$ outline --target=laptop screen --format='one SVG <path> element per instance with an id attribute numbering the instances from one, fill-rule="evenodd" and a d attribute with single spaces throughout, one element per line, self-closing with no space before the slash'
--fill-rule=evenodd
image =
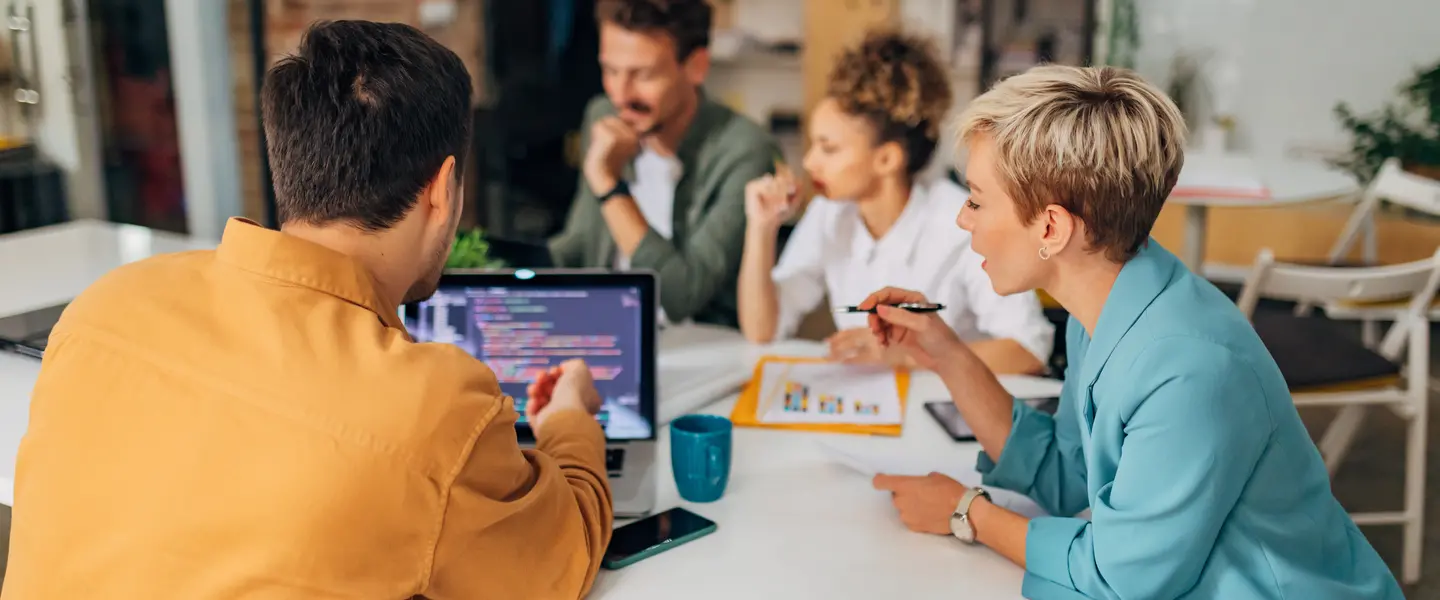
<path id="1" fill-rule="evenodd" d="M 432 298 L 404 308 L 405 326 L 417 341 L 455 344 L 487 364 L 496 375 L 502 392 L 514 398 L 522 439 L 534 439 L 525 417 L 527 387 L 540 373 L 571 358 L 582 358 L 589 366 L 604 405 L 597 417 L 610 440 L 654 440 L 654 285 L 650 275 L 523 272 L 521 278 L 511 274 L 446 274 Z"/>

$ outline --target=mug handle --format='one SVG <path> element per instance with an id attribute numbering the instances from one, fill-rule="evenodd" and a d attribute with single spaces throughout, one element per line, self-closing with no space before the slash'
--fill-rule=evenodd
<path id="1" fill-rule="evenodd" d="M 707 464 L 704 471 L 707 480 L 714 480 L 719 478 L 723 469 L 723 462 L 721 454 L 721 448 L 714 446 L 707 447 Z"/>

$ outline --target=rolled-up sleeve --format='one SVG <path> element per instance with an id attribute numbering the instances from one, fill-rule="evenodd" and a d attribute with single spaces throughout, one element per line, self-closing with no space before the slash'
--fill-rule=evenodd
<path id="1" fill-rule="evenodd" d="M 1235 505 L 1268 440 L 1272 423 L 1258 380 L 1248 365 L 1222 346 L 1189 338 L 1149 347 L 1126 372 L 1148 381 L 1137 388 L 1144 390 L 1125 421 L 1124 438 L 1114 480 L 1097 490 L 1090 521 L 1052 516 L 1031 521 L 1026 540 L 1027 585 L 1068 589 L 1089 598 L 1175 598 L 1183 595 L 1195 586 L 1227 516 Z M 1175 369 L 1177 355 L 1184 358 L 1183 369 Z"/>
<path id="2" fill-rule="evenodd" d="M 1034 500 L 1050 514 L 1070 516 L 1084 510 L 1088 504 L 1085 465 L 1072 403 L 1062 401 L 1056 415 L 1052 416 L 1038 410 L 1019 400 L 1013 400 L 1011 432 L 998 460 L 992 460 L 984 451 L 978 455 L 976 468 L 982 475 L 982 484 L 1022 493 Z"/>

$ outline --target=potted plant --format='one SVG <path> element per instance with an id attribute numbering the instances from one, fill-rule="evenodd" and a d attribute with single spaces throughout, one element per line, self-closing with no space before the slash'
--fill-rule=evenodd
<path id="1" fill-rule="evenodd" d="M 488 256 L 489 244 L 485 239 L 482 228 L 474 228 L 466 232 L 458 233 L 445 267 L 447 269 L 486 269 L 503 268 L 504 262 L 497 259 L 493 259 Z"/>
<path id="2" fill-rule="evenodd" d="M 1399 85 L 1399 102 L 1391 102 L 1375 114 L 1364 116 L 1358 115 L 1343 102 L 1334 107 L 1335 113 L 1352 138 L 1348 154 L 1330 162 L 1356 176 L 1360 182 L 1366 183 L 1377 173 L 1382 163 L 1391 156 L 1399 159 L 1405 170 L 1434 179 L 1440 179 L 1440 61 L 1433 65 L 1418 69 L 1413 77 Z"/>

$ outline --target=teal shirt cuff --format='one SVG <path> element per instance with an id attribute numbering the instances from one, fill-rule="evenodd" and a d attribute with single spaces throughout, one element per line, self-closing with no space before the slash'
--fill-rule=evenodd
<path id="1" fill-rule="evenodd" d="M 1065 517 L 1043 517 L 1030 520 L 1028 526 L 1026 540 L 1026 575 L 1023 587 L 1027 589 L 1033 586 L 1059 589 L 1076 595 L 1060 594 L 1032 594 L 1024 590 L 1021 591 L 1027 598 L 1082 597 L 1076 589 L 1070 573 L 1069 560 L 1071 546 L 1089 524 L 1087 520 Z"/>
<path id="2" fill-rule="evenodd" d="M 1012 428 L 998 462 L 992 460 L 983 450 L 977 456 L 976 469 L 982 476 L 982 484 L 1024 493 L 1030 489 L 1038 471 L 1054 438 L 1054 425 L 1053 418 L 1018 399 L 1012 399 Z"/>

